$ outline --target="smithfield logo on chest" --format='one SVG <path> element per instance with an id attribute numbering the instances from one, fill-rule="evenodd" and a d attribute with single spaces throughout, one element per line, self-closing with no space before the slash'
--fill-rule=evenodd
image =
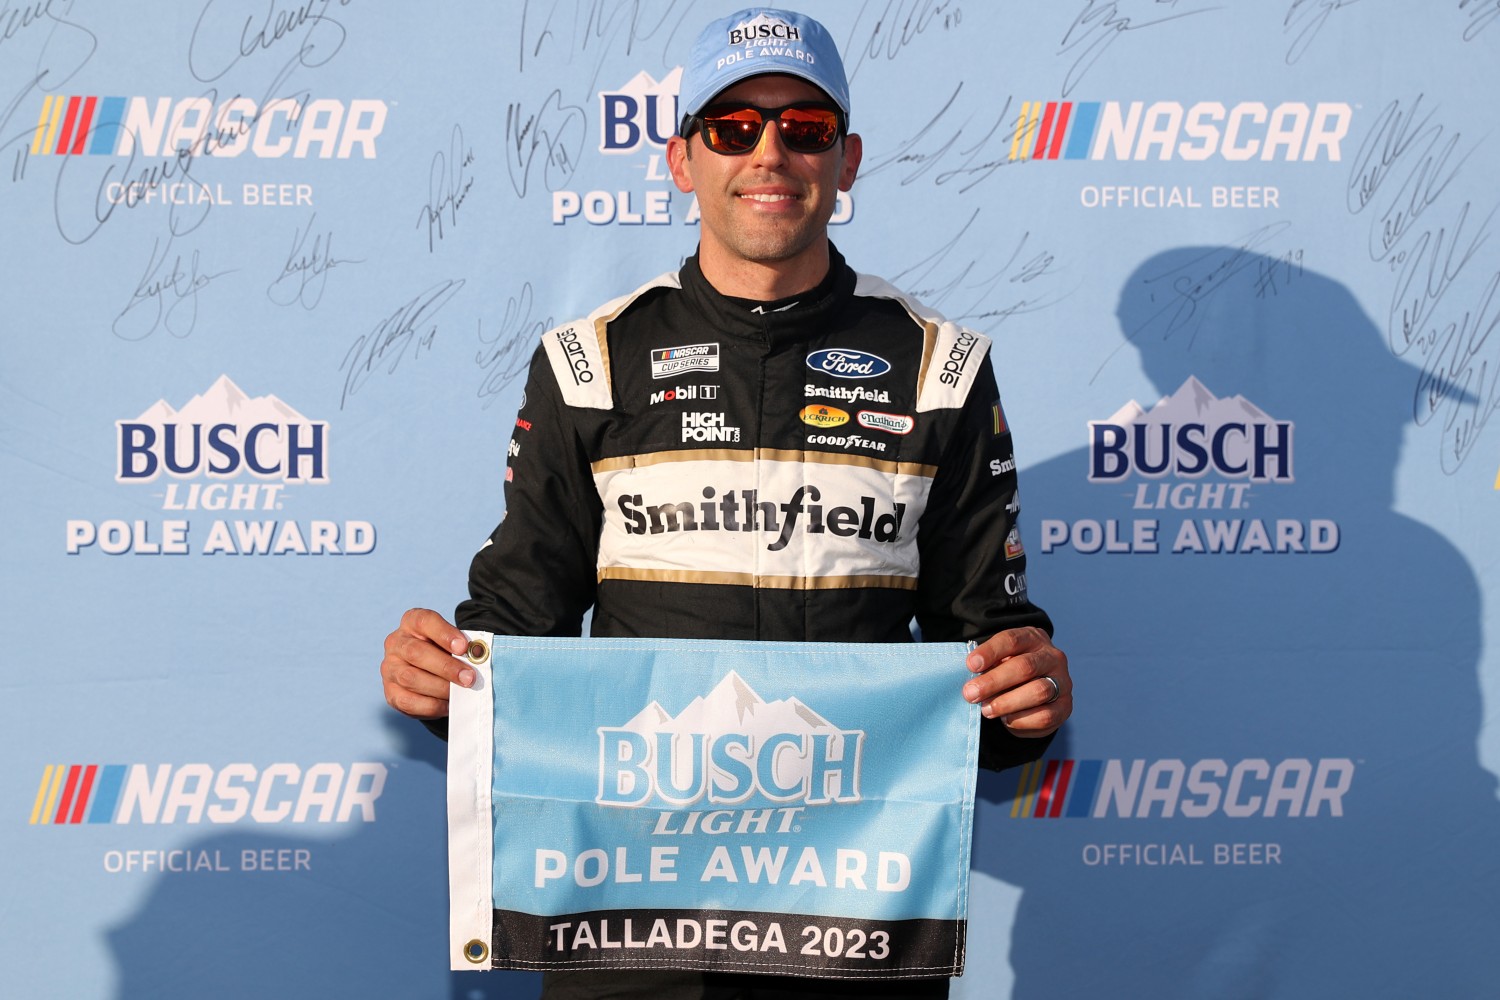
<path id="1" fill-rule="evenodd" d="M 892 366 L 887 360 L 876 355 L 848 349 L 829 348 L 811 352 L 806 359 L 808 367 L 837 378 L 858 379 L 878 377 L 890 371 Z"/>

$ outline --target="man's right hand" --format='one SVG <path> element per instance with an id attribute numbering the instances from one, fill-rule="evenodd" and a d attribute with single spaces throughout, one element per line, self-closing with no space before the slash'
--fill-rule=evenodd
<path id="1" fill-rule="evenodd" d="M 390 705 L 403 713 L 418 719 L 445 718 L 449 712 L 449 687 L 453 682 L 467 688 L 473 684 L 476 676 L 472 667 L 453 657 L 466 651 L 468 641 L 462 632 L 436 612 L 428 609 L 412 609 L 405 613 L 398 628 L 387 636 L 384 643 L 385 654 L 380 669 L 385 697 Z"/>

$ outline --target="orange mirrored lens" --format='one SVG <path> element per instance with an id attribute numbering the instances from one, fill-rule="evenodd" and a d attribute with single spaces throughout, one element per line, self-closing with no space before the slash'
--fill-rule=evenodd
<path id="1" fill-rule="evenodd" d="M 789 107 L 777 109 L 762 109 L 752 106 L 709 111 L 702 118 L 704 141 L 715 152 L 733 155 L 749 151 L 759 142 L 767 116 L 776 121 L 782 142 L 793 152 L 810 153 L 820 152 L 830 148 L 837 139 L 839 124 L 838 112 L 826 107 Z"/>

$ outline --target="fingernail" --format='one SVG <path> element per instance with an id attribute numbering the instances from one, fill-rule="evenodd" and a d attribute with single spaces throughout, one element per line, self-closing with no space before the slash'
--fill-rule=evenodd
<path id="1" fill-rule="evenodd" d="M 450 640 L 450 648 L 454 654 L 461 654 L 465 652 L 467 648 L 467 641 L 461 637 L 456 637 Z"/>
<path id="2" fill-rule="evenodd" d="M 972 672 L 977 672 L 983 667 L 983 659 L 977 654 L 969 656 L 966 660 L 966 666 Z"/>
<path id="3" fill-rule="evenodd" d="M 458 677 L 460 685 L 466 688 L 471 687 L 475 680 L 476 675 L 474 670 L 467 668 L 463 668 L 459 673 Z"/>
<path id="4" fill-rule="evenodd" d="M 993 711 L 990 705 L 987 704 L 982 706 L 980 710 L 982 715 L 987 718 L 992 717 Z"/>
<path id="5" fill-rule="evenodd" d="M 966 684 L 963 689 L 963 695 L 966 700 L 972 703 L 976 701 L 979 694 L 977 686 L 972 684 Z"/>

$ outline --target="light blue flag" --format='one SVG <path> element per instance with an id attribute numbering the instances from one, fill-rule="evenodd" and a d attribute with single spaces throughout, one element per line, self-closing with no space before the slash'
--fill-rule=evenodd
<path id="1" fill-rule="evenodd" d="M 476 685 L 452 690 L 448 773 L 452 967 L 456 969 L 698 969 L 864 978 L 952 976 L 962 974 L 979 716 L 958 692 L 967 675 L 963 644 L 861 644 L 509 637 L 470 632 Z"/>

